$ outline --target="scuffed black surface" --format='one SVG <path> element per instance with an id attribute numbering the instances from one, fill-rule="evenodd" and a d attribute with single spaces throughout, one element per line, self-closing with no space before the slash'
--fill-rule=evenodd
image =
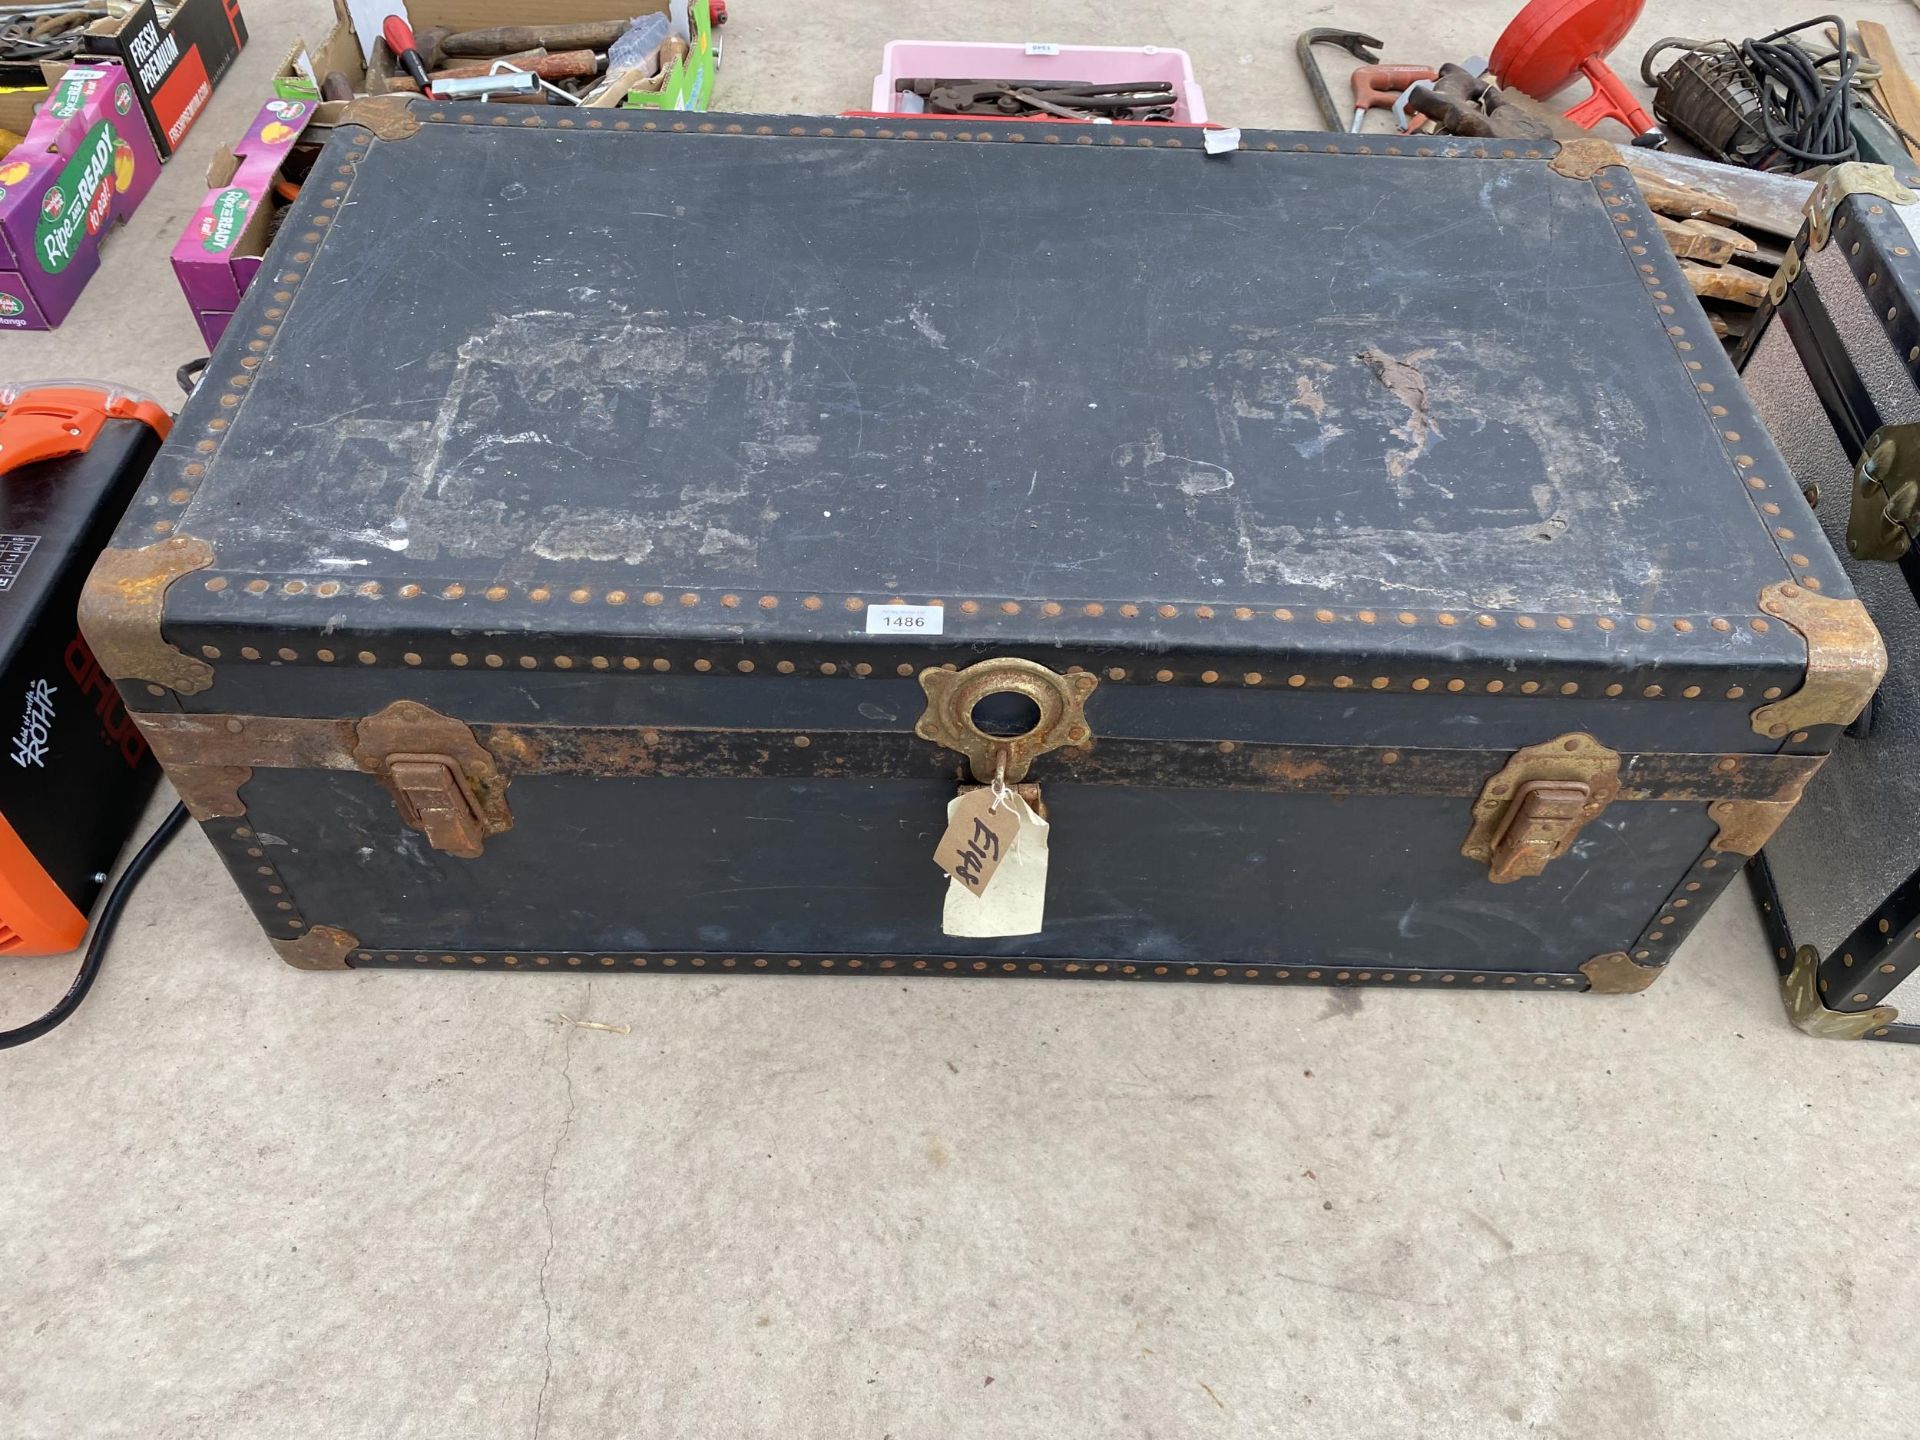
<path id="1" fill-rule="evenodd" d="M 645 586 L 1149 599 L 1680 614 L 1745 613 L 1781 568 L 1596 191 L 1533 162 L 1153 150 L 710 135 L 587 134 L 429 124 L 408 140 L 372 146 L 181 528 L 214 541 L 223 568 L 281 575 L 521 581 L 552 576 Z"/>

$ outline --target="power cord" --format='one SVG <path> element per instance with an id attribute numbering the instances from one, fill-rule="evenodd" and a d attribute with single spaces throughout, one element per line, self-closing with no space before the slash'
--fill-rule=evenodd
<path id="1" fill-rule="evenodd" d="M 106 950 L 134 888 L 187 818 L 185 806 L 176 803 L 114 882 L 98 912 L 80 969 L 64 995 L 51 1009 L 26 1025 L 0 1033 L 0 1050 L 17 1047 L 45 1035 L 71 1017 L 88 994 L 99 972 Z"/>
<path id="2" fill-rule="evenodd" d="M 1806 166 L 1834 164 L 1858 158 L 1850 115 L 1853 85 L 1860 61 L 1849 44 L 1846 26 L 1838 15 L 1826 15 L 1739 43 L 1739 54 L 1759 82 L 1760 117 L 1767 139 L 1778 151 Z M 1785 38 L 1824 24 L 1835 27 L 1839 43 L 1832 53 L 1816 54 L 1795 43 L 1781 43 Z"/>

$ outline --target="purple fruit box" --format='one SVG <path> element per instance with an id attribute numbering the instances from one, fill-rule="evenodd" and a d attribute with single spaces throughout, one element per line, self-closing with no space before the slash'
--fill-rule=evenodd
<path id="1" fill-rule="evenodd" d="M 130 217 L 157 179 L 160 161 L 147 123 L 121 64 L 98 61 L 69 68 L 41 106 L 23 142 L 0 159 L 0 328 L 46 330 L 60 325 L 99 266 L 101 246 L 110 231 Z"/>
<path id="2" fill-rule="evenodd" d="M 258 271 L 270 240 L 276 205 L 273 184 L 294 145 L 313 118 L 317 102 L 275 99 L 263 105 L 239 146 L 219 151 L 206 176 L 211 187 L 172 251 L 172 267 L 209 348 L 218 343 L 240 298 Z"/>

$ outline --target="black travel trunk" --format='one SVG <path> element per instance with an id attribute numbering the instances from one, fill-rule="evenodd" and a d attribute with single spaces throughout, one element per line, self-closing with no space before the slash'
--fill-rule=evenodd
<path id="1" fill-rule="evenodd" d="M 1883 166 L 1839 166 L 1813 195 L 1811 213 L 1743 362 L 1743 377 L 1803 488 L 1817 496 L 1817 513 L 1891 654 L 1886 678 L 1870 707 L 1838 743 L 1827 772 L 1752 868 L 1789 1004 L 1803 1028 L 1833 1036 L 1920 1042 L 1920 1024 L 1898 1016 L 1920 1013 L 1920 982 L 1909 983 L 1920 962 L 1920 625 L 1920 557 L 1912 549 L 1920 476 L 1920 257 L 1919 173 L 1896 176 Z"/>
<path id="2" fill-rule="evenodd" d="M 1794 801 L 1878 676 L 1879 644 L 1612 149 L 1252 133 L 1216 157 L 1188 129 L 745 118 L 647 120 L 385 101 L 359 106 L 333 138 L 89 596 L 87 623 L 155 747 L 286 958 L 303 965 L 880 971 L 1639 990 Z M 955 895 L 932 857 L 956 797 L 999 779 L 1047 818 L 1045 865 L 1024 837 L 1002 896 Z"/>

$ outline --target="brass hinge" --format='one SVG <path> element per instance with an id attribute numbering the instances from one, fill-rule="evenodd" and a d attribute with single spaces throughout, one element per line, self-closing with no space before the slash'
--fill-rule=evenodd
<path id="1" fill-rule="evenodd" d="M 391 794 L 403 822 L 425 834 L 435 849 L 462 858 L 479 858 L 488 837 L 511 828 L 513 821 L 506 800 L 507 776 L 467 725 L 413 701 L 398 701 L 357 724 L 353 757 L 360 767 L 379 778 Z"/>
<path id="2" fill-rule="evenodd" d="M 983 660 L 956 672 L 936 667 L 923 670 L 919 678 L 929 702 L 914 731 L 919 737 L 951 748 L 967 758 L 975 780 L 985 783 L 998 777 L 1009 784 L 1024 779 L 1034 757 L 1066 745 L 1081 745 L 1092 739 L 1083 704 L 1099 683 L 1097 677 L 1081 670 L 1064 675 L 1026 659 L 1007 657 Z M 1015 734 L 982 728 L 980 706 L 1001 695 L 1012 695 L 1032 703 L 1027 716 L 1014 721 Z"/>
<path id="3" fill-rule="evenodd" d="M 1789 245 L 1782 261 L 1769 284 L 1767 295 L 1770 305 L 1776 308 L 1782 304 L 1793 283 L 1798 277 L 1802 269 L 1801 255 L 1797 247 Z"/>
<path id="4" fill-rule="evenodd" d="M 1888 664 L 1884 644 L 1861 601 L 1824 596 L 1788 580 L 1769 587 L 1760 594 L 1759 607 L 1766 614 L 1783 621 L 1804 639 L 1808 653 L 1806 674 L 1801 686 L 1790 695 L 1754 710 L 1750 721 L 1755 732 L 1777 739 L 1820 725 L 1848 725 L 1859 715 L 1876 691 Z"/>
<path id="5" fill-rule="evenodd" d="M 1821 998 L 1818 988 L 1819 951 L 1810 945 L 1803 945 L 1797 950 L 1792 971 L 1781 983 L 1783 997 L 1793 1024 L 1804 1032 L 1819 1038 L 1860 1039 L 1877 1029 L 1892 1025 L 1898 1018 L 1898 1010 L 1886 1004 L 1860 1012 L 1844 1012 L 1828 1009 Z"/>
<path id="6" fill-rule="evenodd" d="M 1830 238 L 1834 216 L 1839 206 L 1848 196 L 1858 194 L 1871 195 L 1898 205 L 1914 204 L 1920 198 L 1900 183 L 1891 167 L 1855 161 L 1833 166 L 1813 190 L 1804 207 L 1809 221 L 1809 245 L 1812 250 L 1823 249 Z"/>
<path id="7" fill-rule="evenodd" d="M 1620 755 L 1589 735 L 1578 732 L 1517 751 L 1502 769 L 1486 782 L 1473 808 L 1472 825 L 1460 853 L 1488 865 L 1490 881 L 1498 884 L 1539 875 L 1550 861 L 1567 852 L 1584 825 L 1603 811 L 1619 794 Z"/>
<path id="8" fill-rule="evenodd" d="M 1920 422 L 1882 425 L 1867 439 L 1856 467 L 1847 533 L 1848 552 L 1862 561 L 1899 561 L 1908 551 L 1916 535 L 1920 535 Z"/>

